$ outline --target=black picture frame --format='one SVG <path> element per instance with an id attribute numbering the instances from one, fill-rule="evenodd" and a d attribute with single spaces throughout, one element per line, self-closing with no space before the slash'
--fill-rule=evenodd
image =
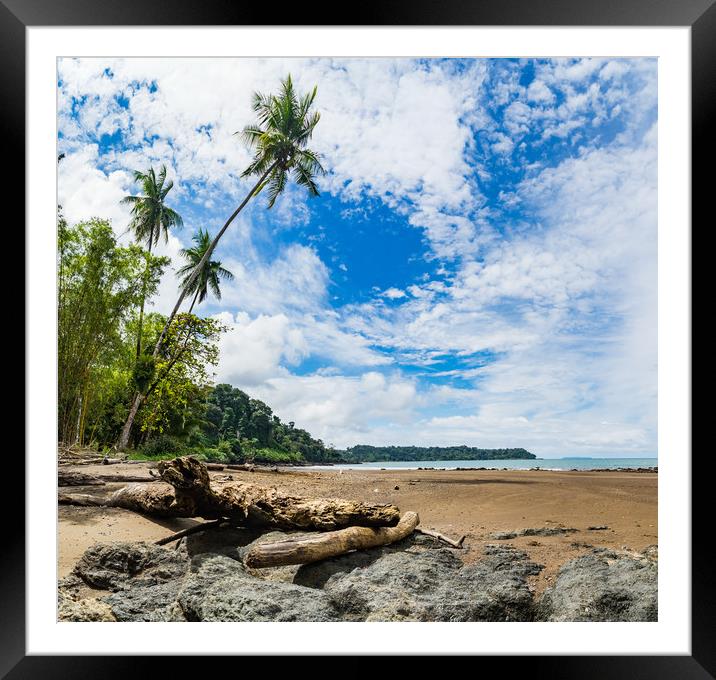
<path id="1" fill-rule="evenodd" d="M 716 149 L 713 123 L 716 119 L 716 0 L 622 0 L 618 2 L 596 2 L 585 0 L 411 0 L 367 0 L 346 10 L 345 4 L 313 2 L 308 22 L 304 4 L 280 7 L 281 26 L 377 25 L 575 26 L 691 26 L 692 88 L 692 139 L 699 142 L 692 145 L 692 215 L 706 218 L 707 185 L 712 182 L 708 169 Z M 141 2 L 137 0 L 0 0 L 0 82 L 2 86 L 2 137 L 6 160 L 12 158 L 13 173 L 7 178 L 7 195 L 19 197 L 25 193 L 25 28 L 33 26 L 127 26 L 202 25 L 267 26 L 263 7 L 224 0 Z M 480 673 L 493 662 L 498 662 L 500 673 L 526 671 L 533 677 L 568 678 L 716 678 L 716 598 L 712 581 L 716 573 L 708 551 L 712 506 L 706 502 L 709 479 L 707 451 L 692 456 L 692 656 L 541 656 L 487 657 L 480 661 Z M 14 528 L 3 527 L 5 543 L 0 565 L 3 620 L 0 635 L 0 676 L 14 679 L 41 677 L 138 677 L 159 671 L 168 675 L 172 657 L 25 656 L 25 589 L 25 545 L 24 522 L 15 522 Z M 25 477 L 21 458 L 9 454 L 5 460 L 15 480 Z M 182 671 L 191 674 L 199 659 L 181 657 Z"/>

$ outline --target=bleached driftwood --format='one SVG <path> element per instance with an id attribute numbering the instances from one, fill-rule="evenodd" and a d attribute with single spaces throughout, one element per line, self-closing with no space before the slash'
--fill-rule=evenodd
<path id="1" fill-rule="evenodd" d="M 103 504 L 110 507 L 120 507 L 150 515 L 166 517 L 202 517 L 208 519 L 226 518 L 234 523 L 249 526 L 328 531 L 348 526 L 375 527 L 393 526 L 399 521 L 400 513 L 396 506 L 387 504 L 373 504 L 332 498 L 305 498 L 283 494 L 274 488 L 234 481 L 211 481 L 205 465 L 191 456 L 157 463 L 162 482 L 130 484 L 112 493 Z M 72 499 L 67 494 L 64 503 Z"/>
<path id="2" fill-rule="evenodd" d="M 373 528 L 352 526 L 348 528 L 318 534 L 311 536 L 254 545 L 246 555 L 244 561 L 249 568 L 260 568 L 296 564 L 306 564 L 341 555 L 351 551 L 377 547 L 395 542 L 404 538 L 414 531 L 420 519 L 416 512 L 406 512 L 395 527 Z"/>

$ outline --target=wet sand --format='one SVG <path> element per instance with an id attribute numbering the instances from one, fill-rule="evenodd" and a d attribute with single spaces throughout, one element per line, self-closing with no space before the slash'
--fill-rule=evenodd
<path id="1" fill-rule="evenodd" d="M 541 574 L 532 583 L 538 592 L 547 586 L 563 563 L 589 550 L 589 546 L 636 550 L 657 544 L 657 473 L 611 472 L 464 470 L 303 470 L 299 468 L 281 468 L 278 472 L 225 470 L 211 475 L 230 474 L 234 480 L 274 486 L 287 493 L 309 496 L 328 496 L 382 503 L 394 503 L 404 510 L 418 511 L 421 527 L 435 529 L 452 537 L 466 536 L 463 560 L 470 562 L 480 558 L 485 544 L 498 542 L 490 534 L 530 528 L 558 527 L 575 528 L 576 532 L 552 536 L 523 536 L 504 541 L 527 552 L 532 560 L 546 565 Z M 59 578 L 67 575 L 87 547 L 97 542 L 155 540 L 197 523 L 192 519 L 155 519 L 117 508 L 91 508 L 59 506 Z M 150 464 L 79 466 L 72 469 L 90 474 L 146 475 Z M 118 488 L 122 483 L 99 487 L 72 487 L 62 491 L 90 493 Z M 590 526 L 608 526 L 601 530 L 589 530 Z"/>

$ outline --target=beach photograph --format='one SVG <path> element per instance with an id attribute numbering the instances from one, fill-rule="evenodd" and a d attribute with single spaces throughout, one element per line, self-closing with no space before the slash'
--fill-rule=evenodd
<path id="1" fill-rule="evenodd" d="M 63 57 L 57 60 L 57 622 L 658 622 L 657 277 L 657 58 L 593 57 L 534 58 Z"/>

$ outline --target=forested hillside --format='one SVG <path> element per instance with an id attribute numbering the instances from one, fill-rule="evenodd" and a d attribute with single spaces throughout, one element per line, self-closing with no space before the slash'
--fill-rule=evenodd
<path id="1" fill-rule="evenodd" d="M 486 449 L 464 446 L 439 447 L 393 446 L 379 447 L 364 445 L 358 445 L 339 452 L 341 458 L 349 462 L 404 461 L 462 460 L 534 459 L 536 456 L 523 448 Z"/>

